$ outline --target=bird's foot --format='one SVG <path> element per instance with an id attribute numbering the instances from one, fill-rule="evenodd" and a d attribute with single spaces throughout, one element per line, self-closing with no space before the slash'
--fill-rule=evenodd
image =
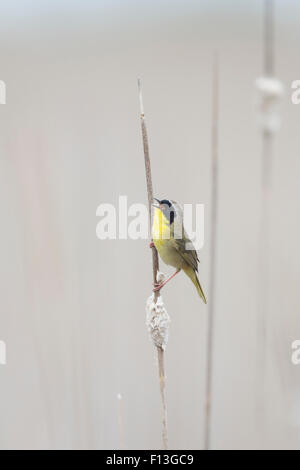
<path id="1" fill-rule="evenodd" d="M 153 291 L 155 292 L 160 291 L 163 286 L 165 285 L 180 272 L 180 268 L 179 270 L 175 271 L 175 273 L 168 278 L 169 279 L 164 280 L 165 278 L 164 274 L 159 272 L 158 271 L 157 276 L 158 282 L 154 283 L 154 286 Z"/>
<path id="2" fill-rule="evenodd" d="M 155 292 L 160 291 L 161 288 L 165 285 L 165 281 L 166 277 L 164 273 L 159 271 L 158 271 L 156 276 L 157 282 L 153 283 L 154 287 L 153 291 Z"/>
<path id="3" fill-rule="evenodd" d="M 153 288 L 153 292 L 157 292 L 160 291 L 164 284 L 165 283 L 160 282 L 162 283 L 154 283 L 153 286 L 154 286 Z"/>

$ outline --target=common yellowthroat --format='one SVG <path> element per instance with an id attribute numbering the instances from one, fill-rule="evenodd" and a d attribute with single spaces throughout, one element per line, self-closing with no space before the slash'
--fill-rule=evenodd
<path id="1" fill-rule="evenodd" d="M 196 287 L 199 295 L 206 305 L 206 298 L 201 286 L 197 275 L 198 267 L 198 258 L 197 253 L 191 241 L 188 237 L 184 229 L 183 222 L 183 215 L 181 207 L 174 201 L 170 201 L 166 199 L 160 200 L 154 198 L 157 204 L 153 204 L 154 208 L 154 214 L 152 230 L 152 234 L 153 242 L 161 258 L 165 264 L 170 265 L 176 268 L 176 272 L 161 284 L 155 284 L 154 290 L 158 291 L 177 274 L 182 270 L 192 281 Z"/>

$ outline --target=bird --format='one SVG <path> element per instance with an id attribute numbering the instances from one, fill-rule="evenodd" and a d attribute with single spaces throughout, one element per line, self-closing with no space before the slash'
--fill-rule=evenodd
<path id="1" fill-rule="evenodd" d="M 195 286 L 199 295 L 206 305 L 207 301 L 197 275 L 198 269 L 198 264 L 199 260 L 194 246 L 185 231 L 183 224 L 183 213 L 179 204 L 172 200 L 164 199 L 160 200 L 155 198 L 153 199 L 157 202 L 152 204 L 154 208 L 154 212 L 152 228 L 152 241 L 150 247 L 155 246 L 163 262 L 176 268 L 175 273 L 163 282 L 154 284 L 154 291 L 159 291 L 168 282 L 172 279 L 182 270 L 191 280 Z"/>

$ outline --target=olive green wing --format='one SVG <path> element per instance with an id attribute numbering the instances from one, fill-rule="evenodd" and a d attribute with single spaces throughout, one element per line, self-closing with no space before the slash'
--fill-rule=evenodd
<path id="1" fill-rule="evenodd" d="M 184 229 L 183 222 L 183 212 L 182 208 L 176 201 L 172 200 L 174 206 L 176 211 L 176 216 L 172 227 L 173 233 L 172 232 L 174 246 L 181 256 L 187 263 L 190 266 L 196 271 L 198 271 L 198 262 L 199 260 L 194 246 Z M 189 249 L 186 248 L 188 245 Z"/>
<path id="2" fill-rule="evenodd" d="M 176 238 L 172 239 L 173 244 L 175 248 L 186 262 L 189 266 L 190 266 L 196 271 L 198 271 L 198 261 L 199 261 L 196 250 L 195 250 L 193 245 L 191 241 L 186 234 L 185 232 L 183 238 L 177 239 Z M 191 249 L 187 250 L 186 246 L 188 245 Z"/>

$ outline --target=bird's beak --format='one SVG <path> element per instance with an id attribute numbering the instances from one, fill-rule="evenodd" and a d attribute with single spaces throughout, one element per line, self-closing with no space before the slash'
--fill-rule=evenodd
<path id="1" fill-rule="evenodd" d="M 152 203 L 152 206 L 156 208 L 160 208 L 160 203 L 159 199 L 155 198 L 153 198 L 154 200 L 158 202 L 158 205 L 154 203 Z"/>

